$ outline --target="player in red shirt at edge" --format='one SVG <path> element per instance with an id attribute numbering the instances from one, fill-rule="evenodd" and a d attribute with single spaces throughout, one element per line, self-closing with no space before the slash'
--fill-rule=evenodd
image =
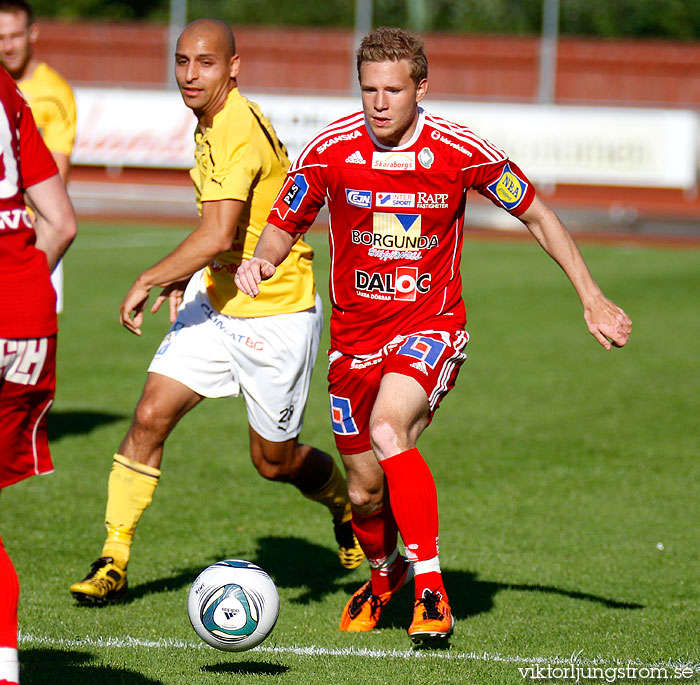
<path id="1" fill-rule="evenodd" d="M 343 610 L 339 629 L 350 631 L 373 630 L 387 601 L 415 574 L 414 616 L 408 632 L 414 642 L 450 636 L 454 623 L 440 569 L 438 550 L 438 511 L 434 478 L 415 444 L 444 396 L 454 385 L 468 339 L 460 273 L 463 225 L 467 191 L 473 188 L 521 220 L 550 256 L 560 264 L 579 296 L 589 331 L 605 349 L 626 344 L 632 326 L 627 314 L 601 293 L 571 236 L 552 211 L 536 195 L 532 183 L 503 152 L 467 128 L 428 113 L 419 106 L 427 91 L 427 63 L 421 39 L 400 29 L 379 28 L 364 38 L 356 55 L 363 110 L 330 124 L 309 143 L 291 168 L 252 258 L 240 267 L 235 278 L 240 289 L 255 297 L 260 281 L 271 276 L 297 238 L 307 230 L 326 200 L 330 211 L 329 237 L 331 257 L 330 298 L 332 303 L 329 384 L 333 431 L 345 466 L 353 513 L 353 528 L 371 566 L 371 579 L 355 593 Z M 401 535 L 408 559 L 397 552 L 397 530 Z"/>
<path id="2" fill-rule="evenodd" d="M 51 271 L 70 244 L 76 232 L 75 217 L 72 206 L 54 160 L 42 140 L 28 106 L 8 73 L 0 66 L 0 248 L 0 292 L 4 293 L 0 307 L 0 489 L 33 475 L 47 473 L 53 470 L 49 450 L 45 418 L 54 397 L 57 320 L 55 308 L 56 294 L 50 280 Z M 0 539 L 0 683 L 19 683 L 19 670 L 17 648 L 17 611 L 19 584 L 13 564 Z M 35 226 L 26 209 L 25 198 L 35 211 Z"/>

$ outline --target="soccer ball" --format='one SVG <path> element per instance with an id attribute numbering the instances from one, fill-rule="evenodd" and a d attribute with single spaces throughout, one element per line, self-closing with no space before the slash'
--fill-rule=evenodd
<path id="1" fill-rule="evenodd" d="M 258 566 L 246 560 L 228 559 L 216 563 L 203 570 L 192 584 L 188 597 L 188 612 L 190 621 L 196 633 L 211 646 L 226 651 L 242 651 L 250 649 L 261 643 L 271 632 L 278 618 L 280 603 L 276 586 L 268 574 Z"/>

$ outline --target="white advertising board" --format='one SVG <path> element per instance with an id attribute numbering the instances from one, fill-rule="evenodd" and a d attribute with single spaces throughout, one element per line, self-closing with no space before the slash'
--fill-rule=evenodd
<path id="1" fill-rule="evenodd" d="M 440 102 L 431 107 L 432 112 L 468 126 L 504 150 L 536 182 L 607 185 L 672 187 L 685 188 L 694 186 L 697 178 L 698 144 L 698 118 L 696 113 L 689 111 L 628 108 L 608 108 L 523 105 L 492 105 L 469 103 Z"/>
<path id="2" fill-rule="evenodd" d="M 174 91 L 141 90 L 108 88 L 75 88 L 77 111 L 77 137 L 72 159 L 74 164 L 82 165 L 181 168 L 192 167 L 194 145 L 194 131 L 197 121 L 191 111 L 185 107 L 178 92 Z"/>
<path id="3" fill-rule="evenodd" d="M 698 152 L 698 116 L 694 111 L 628 108 L 572 107 L 441 101 L 428 99 L 424 104 L 428 111 L 466 125 L 504 150 L 535 182 L 681 188 L 692 188 L 697 182 Z M 77 88 L 78 136 L 73 159 L 75 164 L 115 166 L 190 168 L 193 157 L 193 133 L 196 121 L 176 91 Z M 359 109 L 358 98 L 259 94 L 247 93 L 248 97 L 257 102 L 272 122 L 293 159 L 318 130 L 334 119 Z"/>

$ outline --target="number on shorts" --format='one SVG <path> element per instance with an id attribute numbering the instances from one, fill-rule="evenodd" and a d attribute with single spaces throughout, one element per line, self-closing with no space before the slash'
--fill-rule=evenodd
<path id="1" fill-rule="evenodd" d="M 285 429 L 291 420 L 294 410 L 294 404 L 281 410 L 280 414 L 280 418 L 278 424 L 278 428 Z"/>

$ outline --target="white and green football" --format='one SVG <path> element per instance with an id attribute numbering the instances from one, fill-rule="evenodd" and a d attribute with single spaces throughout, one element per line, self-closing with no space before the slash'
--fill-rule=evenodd
<path id="1" fill-rule="evenodd" d="M 228 559 L 216 563 L 203 570 L 192 584 L 188 597 L 188 612 L 190 621 L 196 633 L 211 646 L 226 651 L 242 651 L 250 649 L 261 643 L 274 628 L 279 614 L 280 602 L 276 586 L 268 574 L 258 566 L 246 560 Z"/>

